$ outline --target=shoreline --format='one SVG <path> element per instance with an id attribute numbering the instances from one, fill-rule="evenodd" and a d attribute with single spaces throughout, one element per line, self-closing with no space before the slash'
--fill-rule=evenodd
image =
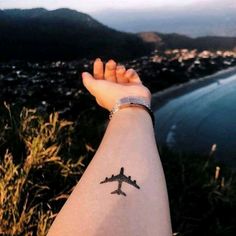
<path id="1" fill-rule="evenodd" d="M 197 89 L 208 85 L 217 81 L 219 78 L 222 79 L 226 78 L 236 73 L 236 66 L 232 67 L 230 67 L 226 69 L 222 70 L 210 75 L 202 77 L 202 78 L 191 80 L 187 82 L 182 84 L 174 85 L 166 89 L 152 94 L 152 108 L 153 112 L 154 112 L 171 100 L 179 97 L 183 95 L 191 92 Z"/>

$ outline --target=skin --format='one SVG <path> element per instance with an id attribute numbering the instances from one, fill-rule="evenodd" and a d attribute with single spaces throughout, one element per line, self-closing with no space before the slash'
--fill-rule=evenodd
<path id="1" fill-rule="evenodd" d="M 56 218 L 48 234 L 48 236 L 126 236 L 172 236 L 167 192 L 165 180 L 158 152 L 155 141 L 152 121 L 148 112 L 140 108 L 132 107 L 123 109 L 115 113 L 109 123 L 102 141 L 96 153 L 79 182 Z M 82 74 L 84 85 L 88 90 L 95 97 L 98 104 L 107 110 L 111 110 L 118 99 L 128 96 L 135 96 L 142 97 L 150 102 L 151 100 L 151 95 L 149 91 L 142 83 L 137 73 L 132 69 L 126 70 L 124 66 L 118 65 L 115 61 L 111 60 L 106 63 L 104 68 L 103 62 L 97 58 L 94 63 L 93 76 L 86 72 Z M 110 193 L 117 189 L 117 182 L 110 182 L 99 184 L 107 177 L 119 174 L 122 166 L 124 169 L 124 174 L 137 181 L 139 189 L 123 182 L 122 189 L 127 196 Z"/>
<path id="2" fill-rule="evenodd" d="M 104 108 L 110 111 L 113 107 L 118 99 L 128 96 L 138 96 L 143 97 L 150 102 L 151 98 L 151 94 L 149 90 L 144 86 L 143 86 L 141 81 L 138 75 L 135 70 L 131 69 L 126 70 L 124 66 L 116 66 L 116 62 L 112 60 L 108 61 L 105 66 L 105 73 L 103 67 L 103 62 L 99 58 L 94 61 L 94 77 L 90 74 L 86 72 L 82 74 L 83 80 L 84 85 L 93 96 L 95 96 L 97 103 Z M 109 93 L 106 92 L 109 91 Z"/>

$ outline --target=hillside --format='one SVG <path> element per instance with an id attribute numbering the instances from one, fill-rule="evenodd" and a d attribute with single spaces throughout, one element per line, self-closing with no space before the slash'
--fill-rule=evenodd
<path id="1" fill-rule="evenodd" d="M 136 33 L 142 31 L 150 31 L 166 33 L 172 33 L 174 32 L 179 34 L 188 35 L 192 37 L 213 36 L 219 36 L 236 37 L 236 0 L 193 0 L 191 1 L 156 1 L 155 6 L 150 6 L 148 1 L 143 4 L 143 8 L 131 9 L 130 8 L 124 9 L 106 9 L 92 13 L 92 16 L 99 20 L 101 22 L 115 29 L 127 32 L 132 32 Z"/>
<path id="2" fill-rule="evenodd" d="M 194 49 L 198 49 L 199 51 L 204 50 L 232 50 L 236 48 L 236 37 L 210 36 L 201 37 L 193 38 L 183 35 L 172 33 L 174 34 L 164 34 L 156 32 L 142 32 L 137 34 L 145 42 L 154 44 L 156 48 L 163 49 L 172 49 L 179 48 Z"/>
<path id="3" fill-rule="evenodd" d="M 0 10 L 0 61 L 13 60 L 71 60 L 84 58 L 91 59 L 100 56 L 105 59 L 114 58 L 120 61 L 138 57 L 149 54 L 153 48 L 165 49 L 182 48 L 204 50 L 216 50 L 220 49 L 227 50 L 236 48 L 236 37 L 216 37 L 212 36 L 206 37 L 192 38 L 178 34 L 166 34 L 151 32 L 145 32 L 137 34 L 121 32 L 110 28 L 102 24 L 88 15 L 77 11 L 64 8 L 50 11 L 42 8 L 25 10 L 16 9 L 6 10 Z"/>
<path id="4" fill-rule="evenodd" d="M 1 52 L 0 59 L 4 60 L 11 59 L 43 60 L 60 59 L 78 59 L 86 57 L 89 58 L 94 58 L 94 56 L 112 57 L 120 59 L 127 59 L 143 55 L 149 52 L 149 48 L 137 35 L 117 31 L 109 28 L 103 25 L 88 15 L 69 9 L 59 9 L 51 11 L 41 8 L 25 10 L 14 9 L 10 10 L 0 10 L 0 50 Z"/>

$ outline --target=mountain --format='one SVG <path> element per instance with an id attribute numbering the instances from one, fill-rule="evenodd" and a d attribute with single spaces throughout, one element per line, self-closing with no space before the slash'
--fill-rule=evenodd
<path id="1" fill-rule="evenodd" d="M 153 31 L 165 33 L 175 33 L 187 35 L 191 37 L 212 36 L 229 36 L 231 37 L 236 36 L 236 0 L 205 0 L 194 3 L 188 3 L 184 6 L 174 6 L 174 4 L 167 6 L 153 8 L 133 9 L 120 10 L 118 9 L 107 9 L 103 11 L 95 12 L 91 15 L 101 22 L 111 27 L 121 31 L 137 33 L 143 31 Z"/>
<path id="2" fill-rule="evenodd" d="M 110 28 L 100 23 L 88 15 L 77 11 L 64 8 L 50 11 L 42 8 L 23 10 L 16 9 L 6 10 L 0 10 L 0 60 L 10 60 L 14 59 L 25 60 L 71 60 L 84 58 L 93 59 L 96 57 L 102 57 L 105 59 L 114 58 L 120 61 L 129 59 L 149 54 L 155 48 L 163 49 L 174 48 L 182 48 L 197 49 L 201 50 L 208 49 L 216 50 L 221 49 L 232 49 L 236 48 L 236 37 L 213 37 L 213 36 L 193 38 L 179 34 L 167 34 L 152 32 L 145 32 L 136 34 L 121 32 Z"/>
<path id="3" fill-rule="evenodd" d="M 88 15 L 77 11 L 64 8 L 50 11 L 42 8 L 23 10 L 18 9 L 0 10 L 0 60 L 15 59 L 40 60 L 69 59 L 90 58 L 101 55 L 106 58 L 128 59 L 146 54 L 150 51 L 150 46 L 142 41 L 137 35 L 117 31 L 106 26 L 100 23 Z"/>
<path id="4" fill-rule="evenodd" d="M 204 50 L 235 50 L 236 48 L 236 37 L 211 36 L 208 36 L 193 38 L 187 36 L 174 33 L 170 34 L 166 34 L 155 32 L 142 32 L 137 34 L 143 41 L 149 43 L 153 44 L 156 48 L 161 49 L 174 49 L 179 48 L 194 49 L 198 49 L 199 51 Z"/>

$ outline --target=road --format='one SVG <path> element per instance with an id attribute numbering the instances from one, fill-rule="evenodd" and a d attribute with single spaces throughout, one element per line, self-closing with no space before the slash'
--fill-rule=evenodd
<path id="1" fill-rule="evenodd" d="M 193 91 L 171 100 L 160 108 L 155 111 L 156 126 L 155 130 L 158 143 L 166 145 L 170 148 L 180 151 L 187 151 L 204 154 L 208 154 L 210 151 L 213 144 L 216 144 L 215 158 L 224 162 L 235 168 L 236 166 L 236 73 L 226 78 L 219 78 L 211 84 Z"/>

